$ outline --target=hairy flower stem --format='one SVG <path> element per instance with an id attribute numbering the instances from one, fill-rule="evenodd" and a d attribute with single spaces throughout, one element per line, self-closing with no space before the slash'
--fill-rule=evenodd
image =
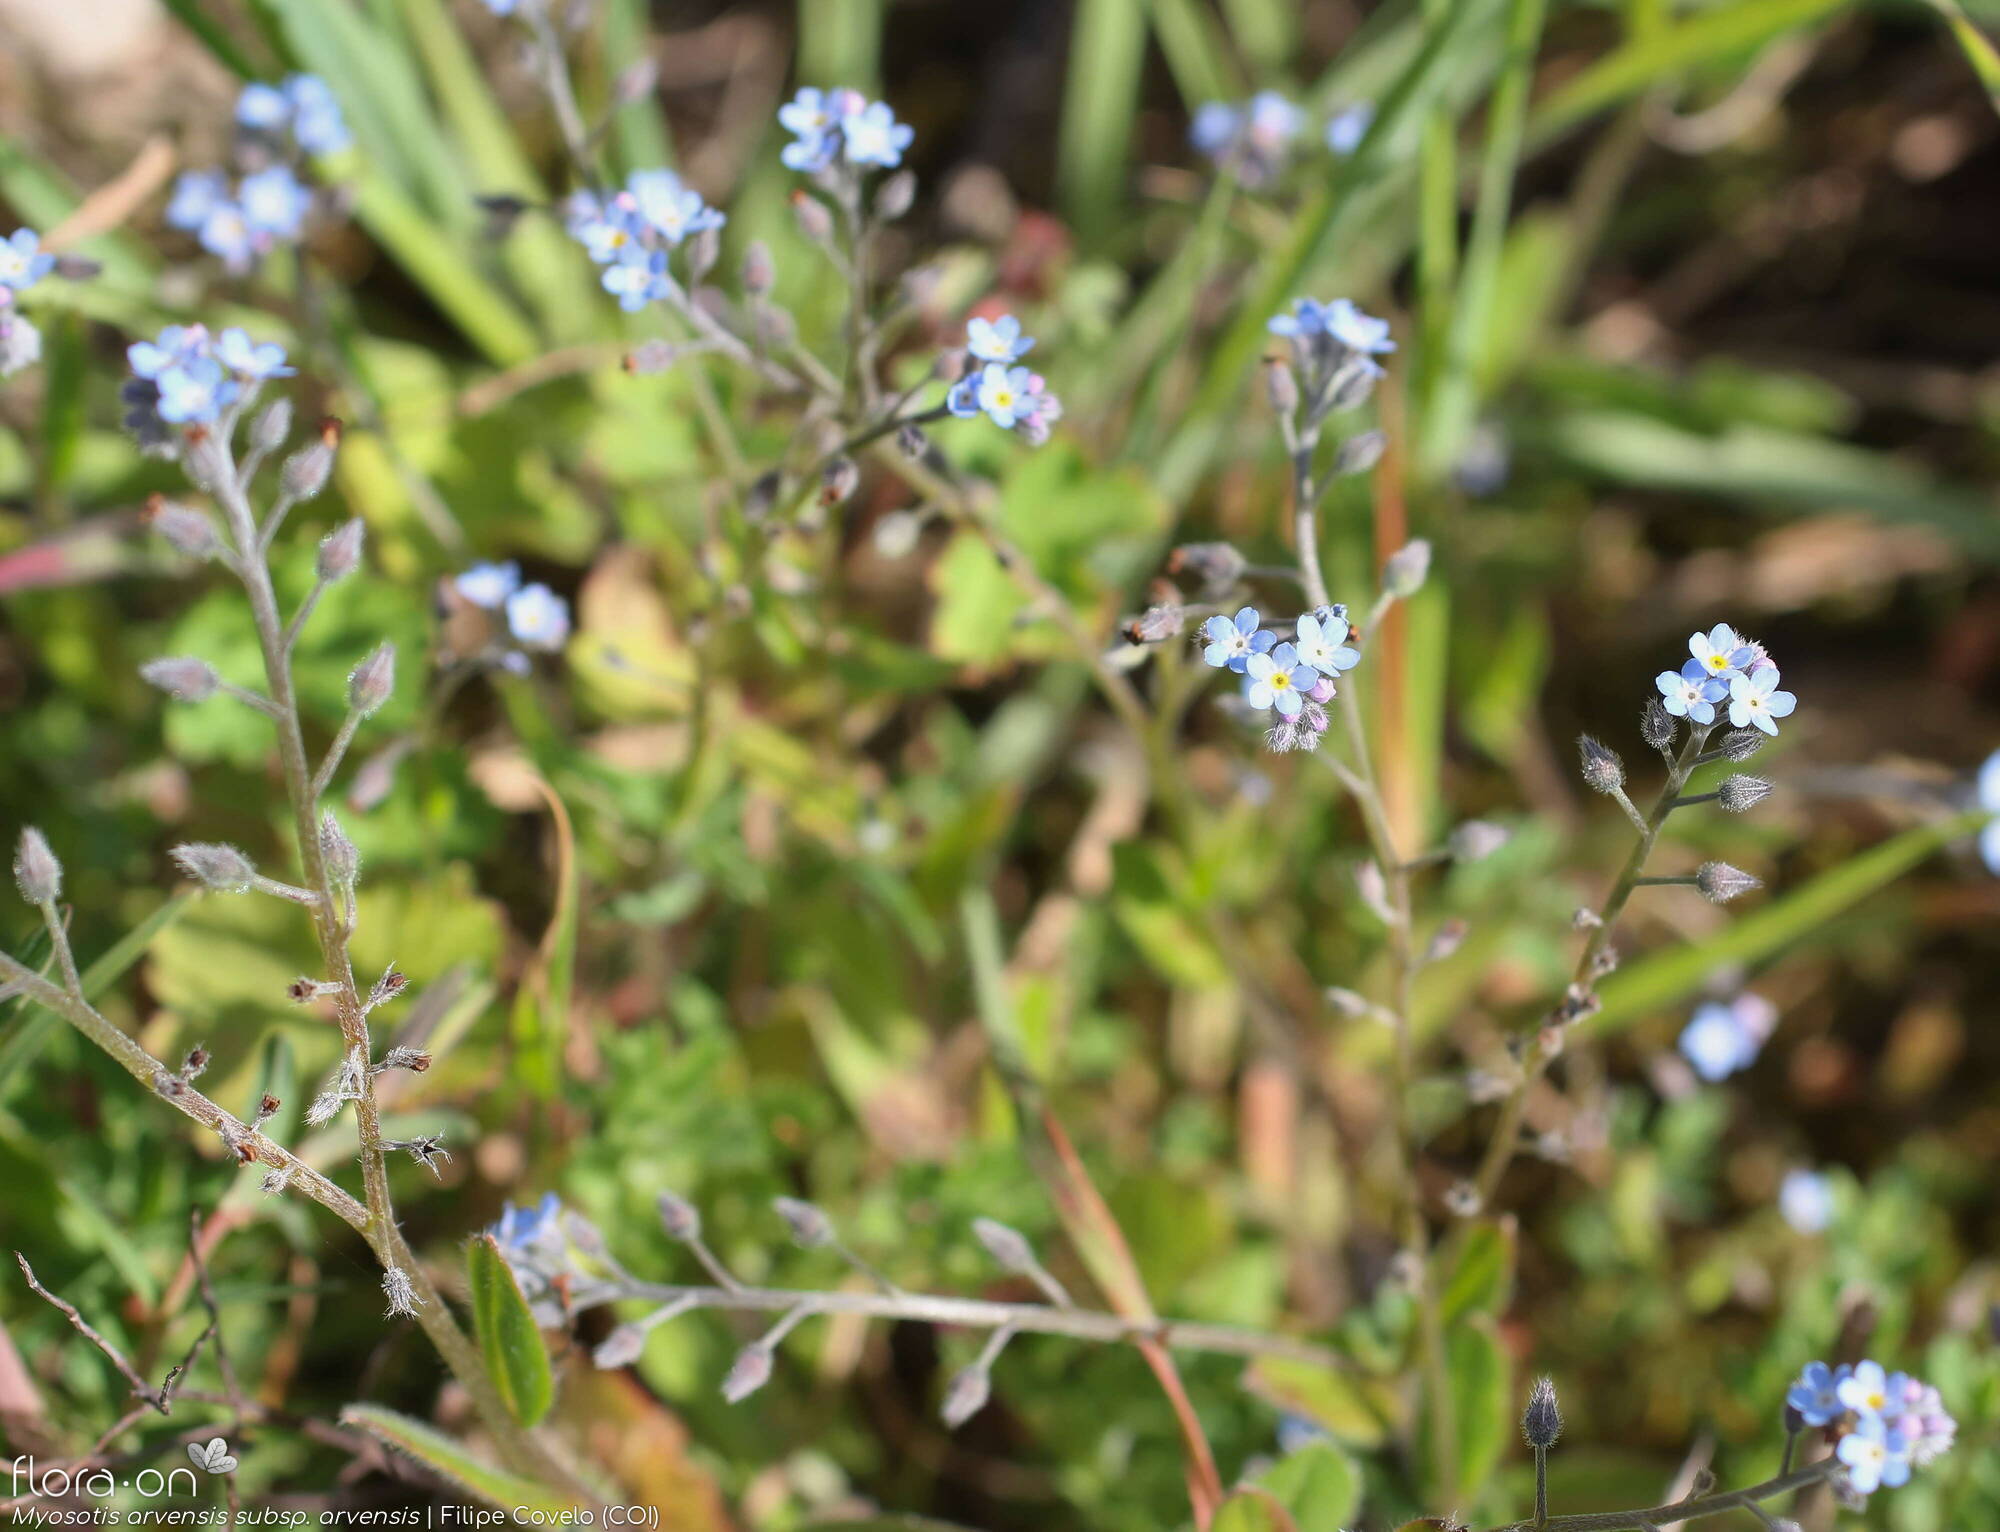
<path id="1" fill-rule="evenodd" d="M 1829 1480 L 1841 1467 L 1836 1459 L 1829 1458 L 1745 1488 L 1690 1497 L 1678 1502 L 1639 1510 L 1573 1514 L 1507 1524 L 1493 1532 L 1527 1532 L 1532 1527 L 1547 1532 L 1647 1532 L 1746 1507 Z"/>
<path id="2" fill-rule="evenodd" d="M 241 556 L 241 576 L 259 638 L 288 796 L 292 804 L 304 884 L 319 897 L 309 907 L 327 975 L 336 986 L 336 1010 L 345 1048 L 372 1064 L 373 1054 L 365 1008 L 353 973 L 342 903 L 326 870 L 319 834 L 321 784 L 309 763 L 291 671 L 289 644 L 246 486 L 229 454 L 230 419 L 217 426 L 216 450 L 222 466 L 213 487 Z M 404 1240 L 391 1199 L 373 1071 L 363 1068 L 354 1107 L 358 1127 L 367 1219 L 359 1227 L 385 1271 L 399 1271 L 409 1278 L 414 1297 L 414 1315 L 510 1460 L 525 1465 L 557 1488 L 583 1493 L 573 1474 L 513 1420 L 473 1344 L 458 1325 L 426 1270 Z"/>
<path id="3" fill-rule="evenodd" d="M 1690 726 L 1689 736 L 1672 762 L 1658 798 L 1647 816 L 1631 853 L 1611 889 L 1579 957 L 1571 986 L 1584 998 L 1594 996 L 1603 958 L 1616 924 L 1635 889 L 1642 885 L 1644 868 L 1688 778 L 1700 763 L 1702 749 L 1712 726 Z M 1528 1097 L 1545 1072 L 1553 1056 L 1538 1033 L 1522 1063 L 1522 1077 L 1505 1099 L 1492 1138 L 1474 1182 L 1480 1205 L 1489 1205 L 1517 1149 Z"/>
<path id="4" fill-rule="evenodd" d="M 1295 541 L 1300 574 L 1308 603 L 1315 608 L 1330 604 L 1330 596 L 1322 573 L 1319 554 L 1317 522 L 1318 492 L 1313 466 L 1313 459 L 1319 444 L 1319 428 L 1314 425 L 1288 443 L 1292 456 Z M 1287 436 L 1294 435 L 1287 420 Z"/>

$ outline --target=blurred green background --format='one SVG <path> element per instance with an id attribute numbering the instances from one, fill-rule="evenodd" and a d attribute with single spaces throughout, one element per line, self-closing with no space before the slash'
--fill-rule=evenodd
<path id="1" fill-rule="evenodd" d="M 2000 161 L 1987 11 L 1798 0 L 1344 4 L 1344 0 L 805 0 L 800 6 L 591 0 L 568 43 L 590 109 L 643 57 L 658 80 L 608 117 L 619 169 L 671 163 L 729 215 L 722 270 L 763 237 L 806 341 L 838 355 L 840 288 L 791 226 L 774 111 L 798 83 L 852 83 L 914 123 L 921 194 L 889 257 L 941 268 L 889 365 L 912 381 L 978 301 L 1021 314 L 1069 417 L 1039 452 L 996 432 L 939 428 L 945 449 L 1000 486 L 1000 523 L 1107 645 L 1179 542 L 1227 538 L 1261 564 L 1288 557 L 1284 460 L 1256 379 L 1266 319 L 1296 293 L 1347 294 L 1392 320 L 1401 349 L 1376 406 L 1391 458 L 1330 498 L 1325 546 L 1335 597 L 1366 604 L 1379 554 L 1424 535 L 1437 565 L 1364 671 L 1397 826 L 1422 846 L 1474 813 L 1515 829 L 1500 854 L 1426 882 L 1423 920 L 1466 919 L 1471 939 L 1421 981 L 1423 1181 L 1441 1227 L 1465 1414 L 1458 1511 L 1495 1522 L 1527 1510 L 1510 1422 L 1529 1369 L 1555 1374 L 1574 1423 L 1553 1465 L 1560 1511 L 1660 1501 L 1692 1448 L 1731 1482 L 1769 1472 L 1788 1377 L 1845 1342 L 1938 1382 L 1964 1425 L 1958 1452 L 1869 1514 L 1901 1532 L 2000 1524 L 2000 1261 L 2000 886 L 1964 847 L 1969 773 L 2000 740 L 2000 373 Z M 882 532 L 916 497 L 885 464 L 830 526 L 750 527 L 744 492 L 793 436 L 796 412 L 720 366 L 634 378 L 618 362 L 658 321 L 620 315 L 555 224 L 531 215 L 499 239 L 474 198 L 564 190 L 558 140 L 515 28 L 470 0 L 181 0 L 53 8 L 6 0 L 0 26 L 0 228 L 68 229 L 102 274 L 35 290 L 45 358 L 0 389 L 0 829 L 38 823 L 65 860 L 79 954 L 108 957 L 101 1004 L 165 1058 L 206 1042 L 219 1100 L 285 1097 L 284 1134 L 339 1052 L 334 1028 L 282 992 L 314 959 L 289 908 L 173 892 L 167 845 L 220 838 L 284 867 L 285 821 L 264 722 L 223 700 L 170 711 L 135 672 L 156 653 L 198 653 L 247 683 L 257 659 L 241 597 L 141 532 L 144 498 L 177 482 L 116 430 L 124 343 L 196 315 L 289 343 L 301 412 L 348 422 L 335 488 L 285 540 L 280 586 L 309 586 L 312 538 L 346 510 L 368 521 L 370 571 L 326 600 L 298 660 L 307 704 L 329 736 L 352 662 L 382 636 L 403 653 L 400 694 L 356 745 L 380 792 L 344 815 L 366 868 L 357 961 L 415 981 L 398 1019 L 440 1054 L 389 1109 L 453 1148 L 441 1181 L 397 1168 L 407 1232 L 452 1280 L 459 1242 L 508 1202 L 560 1190 L 645 1277 L 692 1277 L 650 1212 L 665 1186 L 701 1205 L 718 1248 L 747 1278 L 833 1284 L 838 1265 L 786 1247 L 768 1199 L 808 1195 L 904 1286 L 1006 1294 L 967 1233 L 980 1214 L 1028 1230 L 1062 1277 L 1087 1291 L 992 1061 L 1017 1050 L 1107 1195 L 1160 1310 L 1331 1338 L 1351 1365 L 1313 1377 L 1195 1357 L 1183 1370 L 1227 1480 L 1274 1452 L 1281 1409 L 1316 1419 L 1363 1475 L 1362 1527 L 1445 1507 L 1412 1432 L 1410 1299 L 1392 1277 L 1384 1032 L 1321 997 L 1384 982 L 1383 930 L 1351 892 L 1366 842 L 1331 773 L 1267 754 L 1194 692 L 1194 658 L 1170 644 L 1137 677 L 1161 722 L 1142 743 L 1100 703 L 1066 629 L 1027 603 L 974 534 L 932 521 L 907 549 Z M 1162 1528 L 1187 1520 L 1173 1417 L 1137 1355 L 1030 1338 L 1008 1349 L 989 1409 L 948 1435 L 936 1397 L 974 1342 L 917 1328 L 804 1327 L 751 1404 L 725 1406 L 716 1385 L 747 1332 L 713 1315 L 661 1328 L 629 1374 L 589 1369 L 605 1315 L 556 1345 L 562 1428 L 672 1527 L 790 1527 L 885 1507 L 982 1527 Z M 202 1328 L 183 1264 L 191 1208 L 203 1214 L 233 1353 L 260 1395 L 304 1417 L 365 1397 L 465 1426 L 416 1330 L 384 1325 L 366 1248 L 308 1206 L 262 1199 L 221 1152 L 43 1015 L 0 1004 L 0 1240 L 157 1372 Z M 1477 1164 L 1492 1114 L 1465 1085 L 1568 979 L 1571 910 L 1599 896 L 1630 832 L 1572 780 L 1569 740 L 1585 727 L 1638 761 L 1637 708 L 1691 630 L 1727 619 L 1770 643 L 1802 705 L 1764 766 L 1781 792 L 1753 817 L 1676 817 L 1677 856 L 1727 855 L 1771 886 L 1728 912 L 1665 892 L 1627 917 L 1624 966 L 1563 1066 L 1566 1164 L 1523 1160 L 1492 1215 L 1454 1224 L 1436 1199 Z M 350 211 L 245 280 L 160 222 L 172 170 L 217 159 L 241 78 L 323 75 L 359 140 L 337 175 Z M 121 1411 L 120 1380 L 10 1277 L 0 1283 L 0 1409 L 10 1453 L 79 1451 Z M 513 558 L 575 602 L 577 637 L 535 673 L 443 686 L 436 584 L 475 558 Z M 1192 107 L 1263 87 L 1323 111 L 1371 100 L 1377 127 L 1350 160 L 1307 148 L 1273 186 L 1232 190 L 1185 147 Z M 1699 998 L 1750 983 L 1782 1018 L 1754 1069 L 1699 1090 L 1672 1075 L 1673 1039 Z M 266 1427 L 245 1457 L 246 1491 L 394 1502 L 416 1495 L 300 1432 Z M 1828 1170 L 1838 1213 L 1823 1235 L 1786 1227 L 1774 1191 L 1796 1166 Z M 23 953 L 36 921 L 10 897 L 0 934 Z"/>

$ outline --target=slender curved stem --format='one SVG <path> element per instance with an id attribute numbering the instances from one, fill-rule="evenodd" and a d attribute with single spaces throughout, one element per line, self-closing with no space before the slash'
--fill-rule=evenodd
<path id="1" fill-rule="evenodd" d="M 1840 1468 L 1837 1460 L 1829 1458 L 1742 1489 L 1694 1496 L 1675 1503 L 1630 1511 L 1574 1514 L 1551 1517 L 1538 1525 L 1546 1532 L 1642 1532 L 1748 1507 L 1827 1480 Z M 1493 1532 L 1525 1532 L 1538 1524 L 1531 1521 L 1519 1521 L 1497 1528 Z"/>

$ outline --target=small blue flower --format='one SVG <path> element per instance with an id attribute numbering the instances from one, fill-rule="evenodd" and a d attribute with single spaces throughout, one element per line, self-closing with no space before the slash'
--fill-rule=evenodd
<path id="1" fill-rule="evenodd" d="M 855 92 L 839 90 L 824 91 L 811 87 L 801 87 L 792 101 L 780 107 L 777 115 L 780 125 L 796 136 L 796 141 L 781 150 L 781 162 L 795 171 L 812 172 L 826 168 L 840 151 L 842 140 L 840 122 L 850 109 L 858 112 L 865 103 Z"/>
<path id="2" fill-rule="evenodd" d="M 1822 1362 L 1814 1361 L 1805 1367 L 1786 1395 L 1786 1403 L 1799 1414 L 1807 1426 L 1824 1427 L 1845 1411 L 1838 1394 L 1839 1387 L 1849 1375 L 1850 1369 L 1843 1365 L 1835 1371 Z"/>
<path id="3" fill-rule="evenodd" d="M 490 13 L 497 17 L 505 18 L 516 14 L 523 0 L 484 0 Z"/>
<path id="4" fill-rule="evenodd" d="M 967 349 L 973 357 L 985 362 L 1010 364 L 1017 361 L 1034 347 L 1035 340 L 1022 336 L 1020 321 L 1010 314 L 1003 314 L 997 320 L 989 321 L 981 317 L 973 317 L 967 324 Z"/>
<path id="5" fill-rule="evenodd" d="M 1689 638 L 1689 653 L 1709 675 L 1726 680 L 1731 673 L 1746 670 L 1754 657 L 1751 649 L 1730 625 L 1718 623 L 1705 634 L 1698 632 Z"/>
<path id="6" fill-rule="evenodd" d="M 274 133 L 283 129 L 291 118 L 292 102 L 282 89 L 260 82 L 252 82 L 244 87 L 236 103 L 235 120 L 241 126 L 255 130 Z"/>
<path id="7" fill-rule="evenodd" d="M 1907 1376 L 1901 1373 L 1887 1374 L 1880 1363 L 1864 1361 L 1855 1366 L 1851 1374 L 1838 1384 L 1837 1393 L 1841 1403 L 1865 1419 L 1872 1417 L 1886 1421 L 1894 1419 L 1902 1413 L 1907 1402 Z"/>
<path id="8" fill-rule="evenodd" d="M 1814 1236 L 1824 1231 L 1831 1222 L 1834 1210 L 1832 1192 L 1825 1175 L 1806 1169 L 1794 1168 L 1784 1176 L 1779 1195 L 1779 1209 L 1783 1218 L 1796 1232 Z"/>
<path id="9" fill-rule="evenodd" d="M 25 291 L 49 273 L 54 267 L 54 257 L 40 252 L 39 236 L 33 229 L 19 228 L 8 238 L 0 241 L 0 287 L 13 292 Z"/>
<path id="10" fill-rule="evenodd" d="M 191 232 L 198 231 L 215 208 L 229 201 L 229 181 L 220 170 L 185 171 L 178 177 L 165 214 L 169 226 Z"/>
<path id="11" fill-rule="evenodd" d="M 1752 1065 L 1777 1021 L 1775 1008 L 1760 996 L 1746 992 L 1727 1002 L 1707 1002 L 1699 1006 L 1679 1037 L 1679 1050 L 1704 1081 L 1717 1082 Z"/>
<path id="12" fill-rule="evenodd" d="M 980 373 L 969 373 L 951 386 L 946 397 L 946 408 L 953 417 L 968 419 L 980 415 L 979 397 Z"/>
<path id="13" fill-rule="evenodd" d="M 1329 120 L 1324 139 L 1329 150 L 1336 154 L 1344 156 L 1352 154 L 1365 137 L 1374 120 L 1375 111 L 1372 103 L 1362 102 L 1342 110 Z"/>
<path id="14" fill-rule="evenodd" d="M 1847 1484 L 1857 1493 L 1867 1495 L 1884 1486 L 1895 1487 L 1907 1482 L 1910 1472 L 1909 1442 L 1901 1433 L 1892 1429 L 1877 1415 L 1863 1415 L 1857 1423 L 1855 1429 L 1842 1437 L 1837 1449 L 1838 1458 L 1846 1467 Z"/>
<path id="15" fill-rule="evenodd" d="M 217 419 L 221 410 L 235 400 L 240 391 L 238 384 L 227 377 L 221 365 L 211 357 L 202 357 L 163 369 L 155 379 L 159 393 L 157 412 L 162 420 L 175 424 L 210 423 Z"/>
<path id="16" fill-rule="evenodd" d="M 275 165 L 243 178 L 237 189 L 237 198 L 244 221 L 252 231 L 290 242 L 299 238 L 311 201 L 310 193 L 287 166 Z"/>
<path id="17" fill-rule="evenodd" d="M 914 135 L 913 127 L 896 122 L 892 109 L 886 103 L 877 101 L 869 104 L 858 112 L 844 114 L 840 121 L 846 157 L 854 165 L 892 168 L 898 166 Z"/>
<path id="18" fill-rule="evenodd" d="M 1294 299 L 1293 313 L 1274 316 L 1266 325 L 1271 333 L 1304 341 L 1324 335 L 1353 351 L 1369 355 L 1385 354 L 1396 350 L 1396 344 L 1391 340 L 1388 321 L 1368 315 L 1347 299 L 1337 299 L 1325 304 L 1309 298 Z"/>
<path id="19" fill-rule="evenodd" d="M 156 381 L 162 372 L 172 367 L 185 365 L 209 355 L 210 335 L 202 325 L 185 326 L 173 325 L 162 330 L 154 342 L 135 342 L 127 348 L 128 361 L 136 377 Z"/>
<path id="20" fill-rule="evenodd" d="M 1295 648 L 1303 663 L 1322 675 L 1335 676 L 1358 665 L 1361 659 L 1360 651 L 1344 644 L 1350 628 L 1347 621 L 1329 609 L 1319 613 L 1302 616 L 1296 622 L 1297 635 Z"/>
<path id="21" fill-rule="evenodd" d="M 1240 674 L 1246 671 L 1249 658 L 1271 650 L 1277 641 L 1273 632 L 1259 628 L 1260 618 L 1256 608 L 1245 606 L 1232 618 L 1218 613 L 1203 624 L 1202 633 L 1207 642 L 1203 652 L 1203 661 L 1212 667 L 1229 669 Z"/>
<path id="22" fill-rule="evenodd" d="M 627 188 L 638 216 L 671 245 L 677 245 L 690 236 L 722 225 L 726 219 L 720 211 L 707 206 L 699 193 L 688 187 L 670 170 L 657 169 L 633 173 L 628 179 Z"/>
<path id="23" fill-rule="evenodd" d="M 261 381 L 293 375 L 295 370 L 286 365 L 286 353 L 283 347 L 274 343 L 253 344 L 246 331 L 236 326 L 221 331 L 216 341 L 213 353 L 216 359 L 232 372 L 245 378 Z"/>
<path id="24" fill-rule="evenodd" d="M 1304 123 L 1304 115 L 1296 105 L 1279 93 L 1267 90 L 1258 93 L 1248 104 L 1243 119 L 1245 138 L 1253 151 L 1266 158 L 1275 158 L 1296 138 Z"/>
<path id="25" fill-rule="evenodd" d="M 488 1230 L 510 1260 L 528 1255 L 545 1240 L 561 1237 L 562 1206 L 558 1196 L 550 1191 L 533 1207 L 507 1205 L 499 1221 Z"/>
<path id="26" fill-rule="evenodd" d="M 252 228 L 241 206 L 226 199 L 212 206 L 201 224 L 197 237 L 203 248 L 222 259 L 230 270 L 239 273 L 248 269 L 269 244 L 268 236 L 261 235 Z"/>
<path id="27" fill-rule="evenodd" d="M 1980 854 L 1989 871 L 2000 877 L 2000 751 L 1995 751 L 1981 764 L 1976 783 L 1976 803 L 1982 811 L 1992 816 L 1982 828 L 1978 840 Z"/>
<path id="28" fill-rule="evenodd" d="M 545 585 L 537 583 L 526 586 L 507 597 L 505 609 L 509 628 L 517 642 L 534 649 L 557 650 L 566 642 L 572 626 L 568 604 Z"/>
<path id="29" fill-rule="evenodd" d="M 289 78 L 283 86 L 293 108 L 292 133 L 297 146 L 308 155 L 320 156 L 336 154 L 350 147 L 352 139 L 337 99 L 324 81 L 315 75 L 301 74 Z"/>
<path id="30" fill-rule="evenodd" d="M 1200 106 L 1191 119 L 1189 133 L 1190 144 L 1200 153 L 1212 159 L 1221 157 L 1231 146 L 1242 125 L 1241 112 L 1235 107 L 1222 101 L 1209 101 Z"/>
<path id="31" fill-rule="evenodd" d="M 1295 647 L 1289 643 L 1280 643 L 1269 652 L 1250 655 L 1245 668 L 1246 681 L 1245 696 L 1251 706 L 1261 710 L 1274 708 L 1281 715 L 1288 718 L 1297 715 L 1305 705 L 1306 695 L 1320 679 L 1319 672 L 1302 662 Z"/>
<path id="32" fill-rule="evenodd" d="M 673 285 L 667 271 L 665 251 L 649 251 L 637 246 L 627 246 L 617 260 L 606 267 L 600 282 L 604 289 L 618 297 L 622 309 L 635 312 L 671 293 Z"/>
<path id="33" fill-rule="evenodd" d="M 990 362 L 980 371 L 976 396 L 979 408 L 996 424 L 1011 430 L 1024 415 L 1030 413 L 1032 395 L 1031 384 L 1032 375 L 1026 367 L 1010 367 Z"/>
<path id="34" fill-rule="evenodd" d="M 520 569 L 517 563 L 510 561 L 503 563 L 483 563 L 475 565 L 455 577 L 453 584 L 459 595 L 474 605 L 484 609 L 497 610 L 520 588 Z"/>
<path id="35" fill-rule="evenodd" d="M 1776 720 L 1790 715 L 1796 708 L 1795 694 L 1777 689 L 1780 677 L 1776 666 L 1768 664 L 1747 674 L 1735 673 L 1729 680 L 1729 718 L 1734 727 L 1752 726 L 1774 737 L 1778 732 Z"/>
<path id="36" fill-rule="evenodd" d="M 1663 671 L 1656 678 L 1656 686 L 1664 699 L 1665 711 L 1675 716 L 1684 716 L 1701 725 L 1713 724 L 1715 717 L 1714 704 L 1728 695 L 1728 687 L 1724 682 L 1711 676 L 1700 660 L 1689 659 L 1679 672 Z"/>

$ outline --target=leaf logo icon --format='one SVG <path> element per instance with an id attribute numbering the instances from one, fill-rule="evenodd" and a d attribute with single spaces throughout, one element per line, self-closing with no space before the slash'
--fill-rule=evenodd
<path id="1" fill-rule="evenodd" d="M 205 1445 L 198 1442 L 189 1444 L 186 1449 L 189 1457 L 196 1467 L 210 1474 L 219 1475 L 232 1472 L 238 1467 L 238 1460 L 230 1454 L 226 1441 L 220 1437 L 212 1439 Z"/>

